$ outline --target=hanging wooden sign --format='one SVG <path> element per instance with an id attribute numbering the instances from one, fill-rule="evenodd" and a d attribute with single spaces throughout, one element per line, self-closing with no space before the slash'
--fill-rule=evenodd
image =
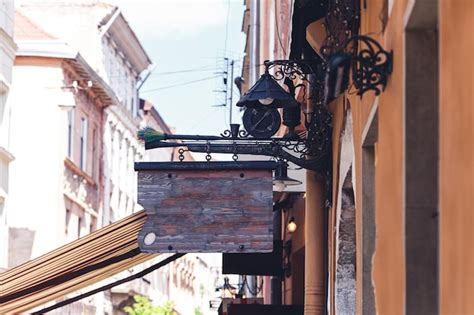
<path id="1" fill-rule="evenodd" d="M 146 209 L 147 219 L 138 236 L 140 249 L 144 252 L 170 252 L 177 253 L 200 252 L 226 252 L 231 253 L 254 252 L 271 252 L 273 248 L 272 199 L 272 171 L 277 164 L 270 161 L 234 162 L 143 162 L 135 163 L 135 168 L 138 172 L 138 202 Z"/>

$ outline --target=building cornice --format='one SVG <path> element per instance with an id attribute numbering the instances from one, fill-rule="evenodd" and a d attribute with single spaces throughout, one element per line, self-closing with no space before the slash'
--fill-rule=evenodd
<path id="1" fill-rule="evenodd" d="M 92 92 L 100 97 L 102 106 L 104 107 L 119 103 L 118 98 L 113 90 L 91 66 L 87 62 L 78 51 L 62 41 L 54 40 L 20 40 L 18 43 L 17 57 L 32 57 L 55 58 L 63 59 L 78 75 L 80 80 L 91 81 L 93 84 L 91 88 Z"/>
<path id="2" fill-rule="evenodd" d="M 15 159 L 12 153 L 11 153 L 5 148 L 1 146 L 0 147 L 0 159 L 8 163 L 9 163 Z"/>
<path id="3" fill-rule="evenodd" d="M 17 48 L 17 46 L 13 40 L 13 38 L 6 33 L 4 29 L 0 28 L 0 46 L 2 46 L 7 54 L 11 59 L 14 59 Z"/>
<path id="4" fill-rule="evenodd" d="M 78 51 L 70 46 L 66 43 L 58 40 L 17 40 L 18 48 L 16 55 L 22 57 L 22 56 L 43 57 L 51 58 L 74 59 L 78 55 Z"/>
<path id="5" fill-rule="evenodd" d="M 74 163 L 71 159 L 67 158 L 65 158 L 64 163 L 64 165 L 76 175 L 81 176 L 91 187 L 96 188 L 97 184 L 93 178 Z"/>
<path id="6" fill-rule="evenodd" d="M 3 75 L 4 74 L 0 73 L 0 95 L 5 93 L 9 91 L 10 87 L 11 84 L 9 83 Z"/>
<path id="7" fill-rule="evenodd" d="M 124 60 L 128 61 L 132 67 L 133 71 L 139 74 L 145 70 L 152 63 L 151 60 L 144 49 L 136 35 L 129 25 L 125 18 L 123 16 L 119 8 L 114 12 L 111 16 L 100 28 L 100 34 L 112 40 L 115 44 L 120 52 L 124 54 Z"/>

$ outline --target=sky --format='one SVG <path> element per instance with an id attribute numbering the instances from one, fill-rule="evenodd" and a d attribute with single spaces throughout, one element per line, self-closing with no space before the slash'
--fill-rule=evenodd
<path id="1" fill-rule="evenodd" d="M 151 101 L 167 123 L 176 129 L 176 133 L 185 134 L 219 134 L 229 127 L 229 107 L 217 106 L 225 103 L 224 93 L 215 90 L 223 90 L 223 72 L 225 68 L 225 57 L 235 60 L 234 77 L 241 75 L 241 67 L 245 41 L 245 37 L 241 30 L 242 21 L 245 8 L 243 0 L 140 0 L 136 1 L 126 0 L 110 1 L 121 8 L 124 16 L 138 37 L 153 63 L 156 67 L 140 90 L 140 97 Z M 240 123 L 239 112 L 234 106 L 234 115 L 233 122 Z M 234 105 L 240 96 L 234 85 L 233 98 Z"/>

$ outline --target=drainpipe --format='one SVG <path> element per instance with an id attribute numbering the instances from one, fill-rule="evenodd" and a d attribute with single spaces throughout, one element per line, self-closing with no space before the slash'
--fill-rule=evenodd
<path id="1" fill-rule="evenodd" d="M 271 280 L 271 293 L 270 304 L 275 305 L 282 305 L 282 276 L 272 276 L 270 282 Z M 282 209 L 277 208 L 276 210 L 274 207 L 273 214 L 273 233 L 274 241 L 281 242 L 282 240 Z"/>
<path id="2" fill-rule="evenodd" d="M 251 36 L 250 47 L 250 66 L 249 73 L 250 79 L 249 86 L 252 86 L 257 80 L 259 76 L 259 71 L 260 67 L 258 65 L 263 62 L 260 61 L 260 0 L 252 0 L 250 11 L 251 17 L 250 32 Z"/>
<path id="3" fill-rule="evenodd" d="M 250 15 L 251 13 L 250 35 L 251 33 L 250 50 L 250 64 L 249 75 L 250 79 L 249 86 L 252 86 L 257 80 L 259 76 L 259 71 L 260 67 L 258 65 L 264 62 L 260 62 L 260 0 L 251 0 Z M 249 291 L 256 292 L 258 284 L 257 283 L 257 276 L 247 276 L 247 282 L 251 290 L 247 290 L 247 296 L 252 297 L 255 295 Z"/>
<path id="4" fill-rule="evenodd" d="M 306 170 L 306 188 L 305 211 L 305 290 L 304 315 L 320 315 L 326 313 L 326 272 L 325 270 L 327 265 L 325 261 L 326 253 L 325 235 L 326 231 L 325 200 L 325 183 L 324 176 L 313 171 Z M 312 112 L 315 105 L 313 99 L 314 92 L 313 92 L 310 84 L 308 96 L 308 112 Z M 314 77 L 309 76 L 310 82 Z"/>

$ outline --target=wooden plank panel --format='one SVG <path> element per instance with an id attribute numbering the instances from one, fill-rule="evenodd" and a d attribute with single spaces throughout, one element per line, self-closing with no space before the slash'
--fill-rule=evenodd
<path id="1" fill-rule="evenodd" d="M 138 171 L 138 202 L 145 208 L 148 218 L 138 237 L 140 247 L 143 252 L 255 252 L 269 252 L 273 250 L 272 199 L 272 169 L 231 169 L 227 170 L 197 169 L 160 169 L 147 169 Z"/>

